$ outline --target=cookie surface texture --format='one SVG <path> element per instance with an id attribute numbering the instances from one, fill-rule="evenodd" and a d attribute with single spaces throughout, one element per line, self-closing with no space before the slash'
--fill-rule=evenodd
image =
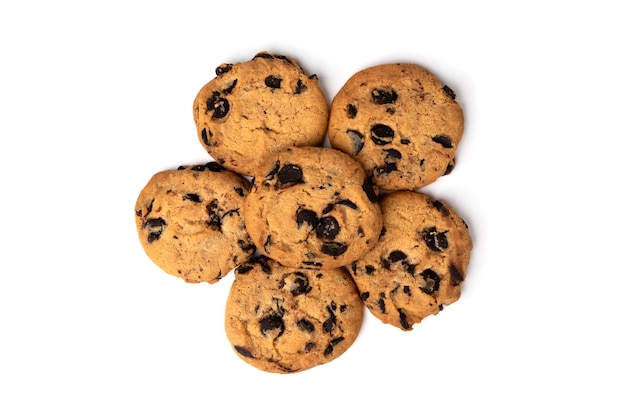
<path id="1" fill-rule="evenodd" d="M 377 192 L 367 178 L 360 164 L 343 152 L 329 148 L 315 147 L 298 147 L 276 154 L 266 161 L 256 173 L 251 191 L 244 201 L 244 217 L 247 229 L 254 243 L 262 254 L 278 261 L 285 266 L 317 269 L 322 268 L 332 268 L 348 265 L 374 247 L 382 229 L 382 217 L 377 200 Z"/>
<path id="2" fill-rule="evenodd" d="M 140 241 L 146 253 L 152 261 L 167 273 L 193 283 L 203 282 L 214 283 L 254 253 L 255 249 L 246 230 L 241 210 L 244 198 L 249 191 L 250 185 L 247 180 L 212 161 L 208 164 L 181 167 L 177 170 L 166 170 L 155 174 L 141 191 L 135 204 L 135 220 Z"/>
<path id="3" fill-rule="evenodd" d="M 328 133 L 331 146 L 350 154 L 362 164 L 375 183 L 383 190 L 414 190 L 432 183 L 440 177 L 451 172 L 454 167 L 456 151 L 461 140 L 464 128 L 464 115 L 452 89 L 445 85 L 430 72 L 419 65 L 406 63 L 376 65 L 357 72 L 341 87 L 331 104 Z"/>
<path id="4" fill-rule="evenodd" d="M 193 114 L 199 139 L 203 147 L 218 163 L 240 174 L 252 176 L 255 168 L 271 154 L 295 146 L 317 146 L 323 142 L 328 124 L 329 106 L 325 95 L 319 86 L 317 76 L 307 74 L 293 58 L 261 52 L 251 60 L 234 64 L 223 64 L 216 69 L 217 76 L 201 88 L 194 101 Z"/>
<path id="5" fill-rule="evenodd" d="M 238 356 L 246 362 L 261 370 L 276 373 L 292 373 L 302 371 L 334 360 L 346 351 L 356 339 L 362 324 L 364 308 L 353 281 L 344 269 L 312 270 L 284 267 L 273 260 L 259 256 L 235 269 L 235 277 L 226 304 L 225 327 L 227 337 Z"/>
<path id="6" fill-rule="evenodd" d="M 466 223 L 449 205 L 439 200 L 434 200 L 425 194 L 409 191 L 397 191 L 386 195 L 380 200 L 384 221 L 384 231 L 375 248 L 352 265 L 349 269 L 366 306 L 372 314 L 383 322 L 405 330 L 410 330 L 414 324 L 420 322 L 429 315 L 436 315 L 445 306 L 457 301 L 461 294 L 461 286 L 464 281 L 472 247 L 472 240 Z"/>

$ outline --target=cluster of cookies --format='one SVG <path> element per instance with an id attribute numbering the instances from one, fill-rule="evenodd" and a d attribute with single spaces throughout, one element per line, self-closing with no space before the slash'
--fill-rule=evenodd
<path id="1" fill-rule="evenodd" d="M 382 322 L 406 330 L 459 299 L 473 243 L 466 224 L 449 205 L 416 190 L 451 172 L 463 130 L 463 113 L 452 90 L 419 65 L 404 63 L 373 66 L 351 76 L 329 105 L 315 75 L 308 75 L 293 58 L 261 52 L 249 61 L 218 66 L 215 77 L 199 90 L 192 109 L 200 143 L 214 160 L 203 165 L 184 166 L 155 174 L 139 195 L 135 208 L 137 232 L 147 256 L 166 272 L 190 282 L 216 283 L 234 268 L 234 278 L 226 304 L 225 327 L 227 338 L 240 358 L 263 371 L 292 374 L 336 359 L 354 343 L 360 330 L 365 307 Z M 322 146 L 327 134 L 331 147 Z"/>

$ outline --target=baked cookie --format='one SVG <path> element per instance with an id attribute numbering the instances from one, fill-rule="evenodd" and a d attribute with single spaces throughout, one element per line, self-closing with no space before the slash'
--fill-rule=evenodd
<path id="1" fill-rule="evenodd" d="M 345 83 L 334 98 L 331 105 L 328 133 L 331 146 L 350 154 L 362 164 L 375 183 L 383 190 L 414 190 L 432 183 L 441 176 L 449 173 L 455 165 L 455 155 L 464 130 L 464 115 L 460 106 L 455 100 L 455 93 L 427 70 L 415 64 L 399 63 L 374 66 L 357 72 Z"/>
<path id="2" fill-rule="evenodd" d="M 317 146 L 323 142 L 326 132 L 329 110 L 327 98 L 319 86 L 317 76 L 307 74 L 293 58 L 261 52 L 251 60 L 234 64 L 222 64 L 216 70 L 217 76 L 201 88 L 194 101 L 193 114 L 199 139 L 206 151 L 220 164 L 240 174 L 252 176 L 254 171 L 270 154 L 295 146 Z"/>
<path id="3" fill-rule="evenodd" d="M 297 147 L 273 155 L 256 171 L 251 191 L 244 201 L 243 211 L 246 227 L 253 241 L 261 253 L 278 261 L 285 266 L 317 269 L 322 268 L 332 268 L 348 265 L 370 250 L 376 243 L 382 228 L 382 218 L 377 199 L 377 191 L 368 179 L 359 163 L 344 153 L 335 149 L 319 147 Z"/>
<path id="4" fill-rule="evenodd" d="M 204 165 L 182 166 L 177 170 L 167 170 L 155 174 L 139 194 L 135 207 L 135 221 L 141 243 L 148 257 L 163 270 L 188 282 L 216 282 L 227 273 L 254 253 L 255 248 L 246 230 L 241 210 L 244 198 L 249 192 L 250 184 L 246 179 L 226 169 L 214 161 Z"/>
<path id="5" fill-rule="evenodd" d="M 346 351 L 356 339 L 361 327 L 364 312 L 363 305 L 353 281 L 344 269 L 311 270 L 289 268 L 263 256 L 257 256 L 235 269 L 235 277 L 226 304 L 225 327 L 227 338 L 240 358 L 260 370 L 277 373 L 292 373 L 305 370 L 334 360 Z"/>
<path id="6" fill-rule="evenodd" d="M 411 191 L 397 191 L 386 195 L 380 201 L 384 222 L 384 231 L 374 249 L 351 265 L 350 270 L 365 304 L 372 314 L 383 322 L 405 330 L 411 330 L 414 323 L 418 323 L 428 316 L 437 314 L 445 306 L 457 301 L 461 294 L 461 285 L 464 281 L 472 247 L 472 240 L 466 223 L 445 203 L 439 200 L 433 200 L 427 195 Z"/>

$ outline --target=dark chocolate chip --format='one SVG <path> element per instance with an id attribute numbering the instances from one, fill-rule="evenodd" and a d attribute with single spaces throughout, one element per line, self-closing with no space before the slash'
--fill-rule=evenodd
<path id="1" fill-rule="evenodd" d="M 222 90 L 222 92 L 226 95 L 231 94 L 234 89 L 236 85 L 238 80 L 236 78 L 228 87 Z"/>
<path id="2" fill-rule="evenodd" d="M 228 72 L 233 68 L 233 64 L 223 64 L 218 67 L 215 70 L 216 75 L 219 76 Z"/>
<path id="3" fill-rule="evenodd" d="M 446 135 L 437 135 L 431 138 L 433 139 L 431 140 L 439 144 L 445 148 L 452 148 L 453 146 L 451 139 Z"/>
<path id="4" fill-rule="evenodd" d="M 421 233 L 422 238 L 426 243 L 429 248 L 434 251 L 439 252 L 448 248 L 448 243 L 447 238 L 446 231 L 440 232 L 434 226 L 429 228 L 424 229 Z"/>
<path id="5" fill-rule="evenodd" d="M 245 192 L 243 188 L 238 187 L 234 187 L 235 192 L 239 195 L 243 197 L 245 196 Z"/>
<path id="6" fill-rule="evenodd" d="M 441 201 L 437 200 L 433 201 L 433 206 L 441 213 L 446 216 L 450 215 L 450 211 L 449 210 Z"/>
<path id="7" fill-rule="evenodd" d="M 456 94 L 455 93 L 449 86 L 445 85 L 444 85 L 442 89 L 443 89 L 443 92 L 453 100 L 457 99 L 456 98 Z"/>
<path id="8" fill-rule="evenodd" d="M 384 150 L 386 154 L 385 158 L 391 159 L 398 160 L 402 158 L 402 153 L 395 149 L 384 149 Z"/>
<path id="9" fill-rule="evenodd" d="M 398 309 L 399 317 L 399 321 L 402 328 L 406 329 L 410 329 L 411 327 L 407 320 L 407 316 L 405 312 L 404 312 L 400 309 Z"/>
<path id="10" fill-rule="evenodd" d="M 375 271 L 375 267 L 371 265 L 366 265 L 365 268 L 365 273 L 369 275 L 373 274 Z"/>
<path id="11" fill-rule="evenodd" d="M 265 85 L 270 88 L 279 88 L 281 87 L 282 77 L 278 76 L 271 75 L 265 78 Z"/>
<path id="12" fill-rule="evenodd" d="M 366 178 L 362 186 L 362 188 L 366 194 L 369 200 L 373 203 L 377 201 L 378 200 L 378 196 L 374 187 L 374 185 L 371 179 L 372 178 Z"/>
<path id="13" fill-rule="evenodd" d="M 384 299 L 385 297 L 384 293 L 380 293 L 378 301 L 378 307 L 382 314 L 386 313 L 386 308 Z"/>
<path id="14" fill-rule="evenodd" d="M 344 337 L 338 337 L 330 341 L 329 345 L 327 347 L 324 352 L 325 353 L 323 354 L 327 356 L 333 353 L 334 347 L 335 346 L 344 340 Z"/>
<path id="15" fill-rule="evenodd" d="M 209 227 L 221 230 L 221 219 L 218 213 L 218 199 L 213 199 L 206 207 L 207 212 L 209 217 L 207 224 Z"/>
<path id="16" fill-rule="evenodd" d="M 451 173 L 455 167 L 455 159 L 453 159 L 448 165 L 446 168 L 445 173 L 444 171 L 443 175 L 447 175 Z"/>
<path id="17" fill-rule="evenodd" d="M 410 286 L 406 285 L 403 288 L 403 292 L 409 296 L 411 296 L 411 291 Z"/>
<path id="18" fill-rule="evenodd" d="M 356 210 L 358 207 L 354 202 L 348 199 L 342 199 L 338 201 L 337 200 L 336 204 L 339 205 L 347 206 L 348 207 Z"/>
<path id="19" fill-rule="evenodd" d="M 415 272 L 416 264 L 412 264 L 407 262 L 404 262 L 402 263 L 406 272 L 413 276 L 414 276 Z"/>
<path id="20" fill-rule="evenodd" d="M 201 198 L 198 194 L 192 193 L 188 193 L 184 195 L 183 195 L 182 199 L 185 200 L 189 200 L 193 202 L 197 203 L 201 202 Z"/>
<path id="21" fill-rule="evenodd" d="M 285 187 L 304 182 L 303 177 L 302 169 L 298 166 L 294 164 L 286 164 L 277 172 L 278 187 Z"/>
<path id="22" fill-rule="evenodd" d="M 244 274 L 249 272 L 250 271 L 254 268 L 254 266 L 250 264 L 242 264 L 236 268 L 236 273 L 240 274 Z"/>
<path id="23" fill-rule="evenodd" d="M 350 129 L 346 131 L 346 132 L 350 139 L 352 143 L 352 155 L 355 156 L 359 154 L 362 149 L 364 145 L 364 142 L 363 135 L 359 132 L 355 130 L 350 130 Z"/>
<path id="24" fill-rule="evenodd" d="M 458 269 L 455 265 L 451 264 L 449 268 L 450 275 L 450 279 L 451 283 L 453 286 L 457 286 L 461 284 L 464 280 L 464 276 L 463 275 Z"/>
<path id="25" fill-rule="evenodd" d="M 373 103 L 381 105 L 384 104 L 389 104 L 394 103 L 397 99 L 397 94 L 394 90 L 382 89 L 374 89 L 371 93 Z"/>
<path id="26" fill-rule="evenodd" d="M 396 262 L 404 259 L 408 256 L 405 253 L 399 250 L 394 250 L 396 251 L 392 251 L 389 256 L 389 260 L 392 262 Z"/>
<path id="27" fill-rule="evenodd" d="M 225 98 L 221 97 L 219 92 L 213 92 L 213 95 L 207 100 L 206 104 L 207 108 L 207 112 L 213 112 L 212 119 L 220 119 L 226 117 L 230 109 L 230 105 L 229 101 Z"/>
<path id="28" fill-rule="evenodd" d="M 280 167 L 280 163 L 279 161 L 275 161 L 274 165 L 271 170 L 266 176 L 267 181 L 268 180 L 272 180 L 278 171 Z"/>
<path id="29" fill-rule="evenodd" d="M 206 128 L 203 128 L 201 132 L 201 138 L 203 143 L 207 146 L 211 146 L 211 144 L 209 140 Z"/>
<path id="30" fill-rule="evenodd" d="M 297 321 L 297 325 L 300 330 L 310 333 L 314 332 L 315 328 L 313 324 L 309 321 L 305 319 L 301 319 Z"/>
<path id="31" fill-rule="evenodd" d="M 382 124 L 377 124 L 372 127 L 370 132 L 371 134 L 371 138 L 374 143 L 378 145 L 385 145 L 391 143 L 393 138 L 394 138 L 395 134 L 392 128 L 386 125 Z"/>
<path id="32" fill-rule="evenodd" d="M 167 225 L 166 221 L 162 218 L 153 218 L 145 221 L 141 229 L 148 229 L 149 231 L 147 239 L 147 242 L 151 244 L 159 239 L 162 233 Z"/>
<path id="33" fill-rule="evenodd" d="M 313 228 L 315 228 L 319 222 L 316 214 L 313 210 L 299 208 L 296 214 L 296 218 L 298 229 L 305 223 L 309 224 Z"/>
<path id="34" fill-rule="evenodd" d="M 338 221 L 334 217 L 330 216 L 325 216 L 320 219 L 316 229 L 316 234 L 318 238 L 325 240 L 332 240 L 339 234 L 340 228 Z"/>
<path id="35" fill-rule="evenodd" d="M 440 279 L 438 275 L 434 271 L 430 269 L 426 269 L 420 273 L 425 282 L 424 286 L 420 287 L 423 292 L 430 295 L 439 290 Z"/>
<path id="36" fill-rule="evenodd" d="M 260 325 L 261 333 L 265 336 L 268 332 L 276 329 L 280 330 L 277 337 L 283 334 L 285 327 L 284 323 L 282 319 L 282 315 L 277 313 L 273 313 L 265 317 L 260 320 Z"/>
<path id="37" fill-rule="evenodd" d="M 327 242 L 329 243 L 324 243 L 321 247 L 321 251 L 325 254 L 336 257 L 341 255 L 346 252 L 348 248 L 345 244 L 337 242 Z"/>
<path id="38" fill-rule="evenodd" d="M 274 59 L 274 56 L 268 53 L 263 52 L 256 54 L 253 58 L 253 60 L 259 58 L 270 59 Z"/>
<path id="39" fill-rule="evenodd" d="M 307 342 L 304 349 L 305 352 L 309 352 L 316 347 L 316 344 L 313 342 Z"/>
<path id="40" fill-rule="evenodd" d="M 352 105 L 353 104 L 348 104 L 346 110 L 349 118 L 353 119 L 356 118 L 358 112 L 356 106 Z"/>
<path id="41" fill-rule="evenodd" d="M 388 174 L 394 171 L 397 171 L 397 167 L 396 163 L 390 162 L 386 162 L 383 166 L 379 166 L 375 168 L 376 173 L 381 174 Z"/>
<path id="42" fill-rule="evenodd" d="M 369 298 L 370 294 L 370 293 L 366 291 L 361 294 L 361 299 L 362 301 L 366 301 Z"/>
<path id="43" fill-rule="evenodd" d="M 250 358 L 254 358 L 254 357 L 248 349 L 244 347 L 235 345 L 234 348 L 239 354 L 245 357 Z"/>
<path id="44" fill-rule="evenodd" d="M 412 142 L 408 139 L 405 138 L 400 140 L 401 144 L 406 145 L 410 144 Z"/>
<path id="45" fill-rule="evenodd" d="M 325 332 L 329 333 L 335 328 L 336 324 L 336 316 L 331 308 L 327 306 L 327 311 L 329 314 L 329 318 L 323 322 L 323 328 Z"/>
<path id="46" fill-rule="evenodd" d="M 302 273 L 296 271 L 295 275 L 297 276 L 293 283 L 290 291 L 293 296 L 297 296 L 309 293 L 312 289 L 312 288 L 309 284 L 308 278 Z"/>
<path id="47" fill-rule="evenodd" d="M 264 251 L 269 254 L 270 252 L 270 250 L 269 249 L 272 243 L 272 236 L 270 235 L 268 235 L 265 241 L 264 246 Z"/>
<path id="48" fill-rule="evenodd" d="M 300 94 L 307 90 L 307 86 L 300 80 L 297 81 L 296 87 L 294 91 L 294 94 Z"/>
<path id="49" fill-rule="evenodd" d="M 144 216 L 148 216 L 152 211 L 153 207 L 154 199 L 154 197 L 149 203 L 146 208 L 147 210 Z"/>

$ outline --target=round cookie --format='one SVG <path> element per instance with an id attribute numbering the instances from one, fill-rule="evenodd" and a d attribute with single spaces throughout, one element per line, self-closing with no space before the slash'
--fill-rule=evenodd
<path id="1" fill-rule="evenodd" d="M 343 152 L 329 148 L 315 147 L 297 147 L 273 155 L 256 172 L 251 191 L 244 201 L 243 211 L 246 227 L 253 241 L 261 253 L 278 261 L 285 266 L 316 269 L 331 268 L 348 265 L 370 250 L 376 243 L 382 228 L 382 218 L 377 199 L 377 191 L 367 178 L 360 164 Z"/>
<path id="2" fill-rule="evenodd" d="M 347 272 L 342 268 L 322 270 L 296 269 L 282 266 L 277 262 L 262 256 L 258 256 L 235 269 L 235 277 L 226 304 L 225 327 L 227 338 L 240 358 L 260 370 L 277 373 L 292 373 L 302 371 L 334 360 L 346 351 L 356 339 L 361 327 L 364 312 L 363 305 L 353 281 Z"/>
<path id="3" fill-rule="evenodd" d="M 472 240 L 466 223 L 453 210 L 449 205 L 439 200 L 433 200 L 427 195 L 411 191 L 398 191 L 385 195 L 380 201 L 384 222 L 384 231 L 374 249 L 351 265 L 350 270 L 364 302 L 372 314 L 383 322 L 405 330 L 411 330 L 414 323 L 418 323 L 428 316 L 437 314 L 445 306 L 457 301 L 461 294 L 461 285 L 464 281 L 472 247 Z"/>
<path id="4" fill-rule="evenodd" d="M 327 98 L 319 86 L 317 75 L 307 75 L 295 59 L 281 55 L 274 55 L 261 51 L 251 60 L 234 64 L 222 64 L 216 70 L 217 76 L 209 82 L 198 92 L 193 105 L 193 116 L 201 144 L 214 159 L 225 167 L 243 175 L 252 176 L 255 169 L 271 154 L 295 146 L 319 146 L 323 141 L 326 133 L 329 111 Z"/>
<path id="5" fill-rule="evenodd" d="M 167 170 L 155 174 L 141 191 L 135 205 L 135 220 L 140 241 L 148 257 L 165 272 L 193 283 L 204 282 L 215 283 L 227 273 L 254 253 L 255 248 L 246 230 L 241 210 L 244 198 L 249 192 L 250 184 L 246 179 L 213 162 L 204 165 L 182 166 L 177 170 Z"/>
<path id="6" fill-rule="evenodd" d="M 383 190 L 414 190 L 432 183 L 441 176 L 449 173 L 454 168 L 456 151 L 464 131 L 464 115 L 461 107 L 455 100 L 455 93 L 427 70 L 415 64 L 399 63 L 377 65 L 357 72 L 342 87 L 332 101 L 330 113 L 328 133 L 331 146 L 350 154 L 362 164 L 375 183 Z"/>

